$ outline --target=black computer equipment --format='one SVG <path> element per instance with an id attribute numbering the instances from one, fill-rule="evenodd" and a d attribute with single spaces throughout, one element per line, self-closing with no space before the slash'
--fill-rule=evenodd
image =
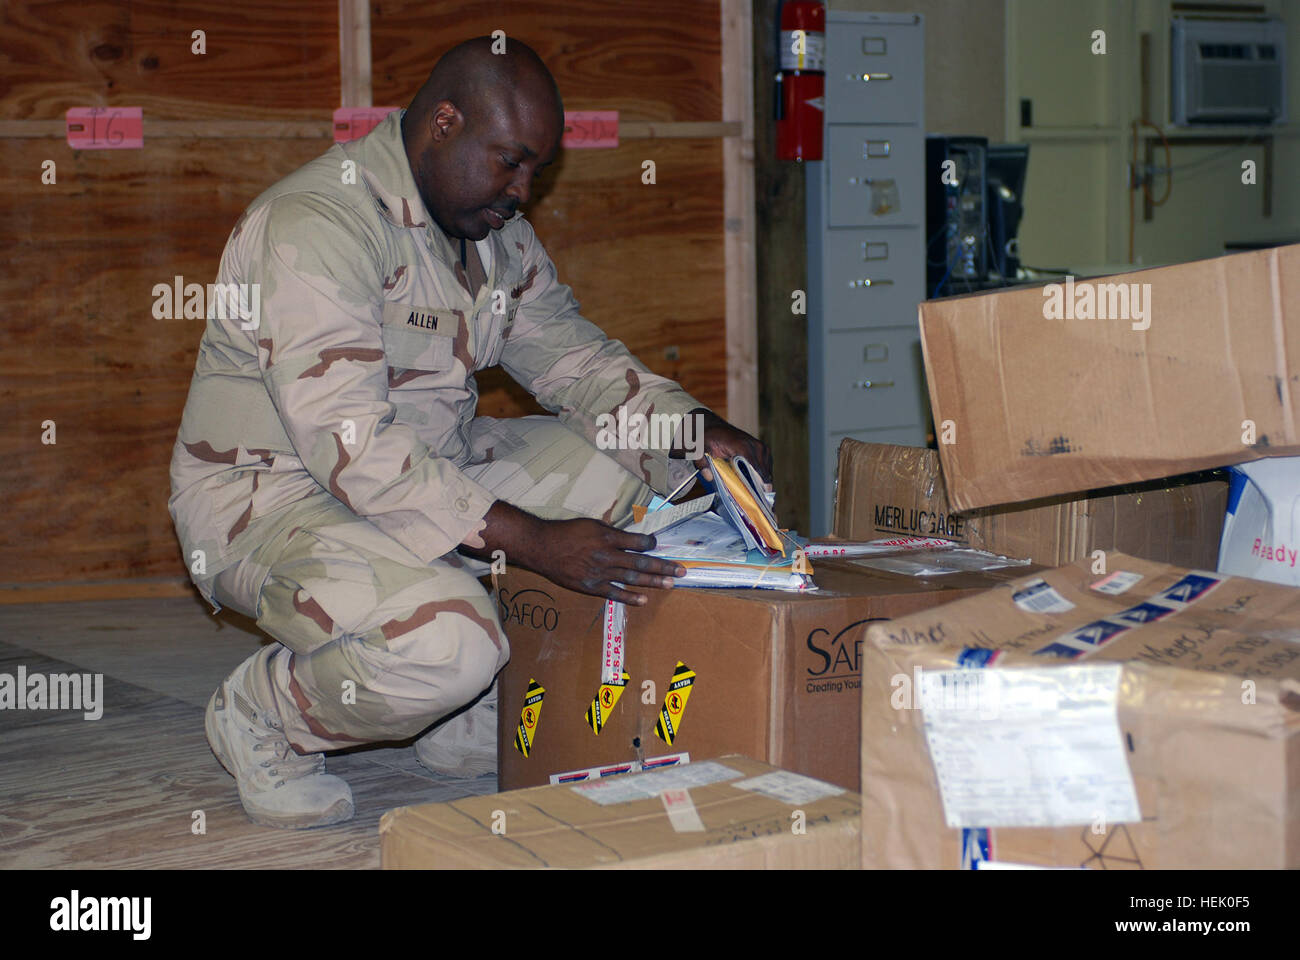
<path id="1" fill-rule="evenodd" d="M 1029 144 L 989 144 L 987 151 L 987 177 L 986 198 L 990 261 L 990 271 L 1000 277 L 1014 280 L 1020 265 L 1018 242 L 1018 229 L 1024 212 L 1023 199 L 1027 169 Z"/>
<path id="2" fill-rule="evenodd" d="M 989 264 L 986 183 L 988 141 L 985 137 L 928 135 L 926 152 L 927 202 L 927 280 L 931 296 L 958 291 L 987 279 Z"/>

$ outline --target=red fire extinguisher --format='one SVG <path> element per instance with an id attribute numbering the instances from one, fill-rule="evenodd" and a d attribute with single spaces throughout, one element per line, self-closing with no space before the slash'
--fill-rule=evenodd
<path id="1" fill-rule="evenodd" d="M 777 76 L 777 158 L 781 160 L 812 161 L 822 160 L 825 68 L 825 7 L 820 0 L 785 0 L 779 7 L 779 72 Z"/>

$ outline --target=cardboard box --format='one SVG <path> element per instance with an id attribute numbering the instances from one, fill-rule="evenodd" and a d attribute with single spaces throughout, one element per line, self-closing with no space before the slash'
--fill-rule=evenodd
<path id="1" fill-rule="evenodd" d="M 1144 481 L 1274 456 L 1300 456 L 1300 377 L 1293 375 L 1300 366 L 1300 244 L 1104 278 L 924 302 L 919 307 L 924 362 L 936 428 L 940 450 L 950 502 L 958 511 Z"/>
<path id="2" fill-rule="evenodd" d="M 956 514 L 949 504 L 937 452 L 927 448 L 860 442 L 849 438 L 840 445 L 834 532 L 840 539 L 867 540 L 897 536 L 936 536 L 1002 555 L 1027 558 L 1052 567 L 1090 556 L 1094 550 L 1118 550 L 1140 557 L 1192 567 L 1216 567 L 1229 487 L 1226 478 L 1205 473 L 1097 493 L 1084 498 L 1059 497 Z"/>
<path id="3" fill-rule="evenodd" d="M 853 869 L 859 866 L 861 805 L 856 793 L 786 772 L 743 756 L 724 756 L 715 761 L 573 786 L 548 786 L 392 810 L 380 818 L 381 862 L 384 869 L 545 868 L 689 868 Z M 657 797 L 650 792 L 665 789 L 683 791 Z M 604 795 L 601 802 L 592 799 L 592 787 Z M 704 782 L 717 775 L 728 779 Z"/>
<path id="4" fill-rule="evenodd" d="M 627 608 L 625 668 L 631 679 L 597 735 L 586 716 L 601 686 L 604 600 L 559 588 L 538 575 L 510 567 L 497 592 L 500 619 L 509 639 L 512 659 L 499 676 L 498 747 L 501 790 L 549 783 L 551 775 L 688 753 L 693 759 L 737 752 L 853 790 L 859 785 L 859 653 L 867 620 L 901 615 L 980 591 L 1018 575 L 1025 567 L 917 578 L 870 569 L 852 561 L 814 561 L 818 593 L 677 588 L 647 591 L 651 601 L 641 608 Z M 674 717 L 675 735 L 670 744 L 655 732 L 679 662 L 695 674 L 683 711 Z M 514 743 L 531 680 L 544 690 L 526 758 Z"/>
<path id="5" fill-rule="evenodd" d="M 994 588 L 986 593 L 869 628 L 863 652 L 862 770 L 864 867 L 970 867 L 980 860 L 1080 868 L 1296 868 L 1300 857 L 1300 589 L 1180 568 L 1110 552 L 1105 576 L 1095 575 L 1087 560 Z"/>

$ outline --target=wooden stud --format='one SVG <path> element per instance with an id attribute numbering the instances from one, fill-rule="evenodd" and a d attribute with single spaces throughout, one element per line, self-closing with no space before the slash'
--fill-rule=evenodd
<path id="1" fill-rule="evenodd" d="M 753 73 L 756 215 L 756 309 L 759 400 L 763 438 L 773 452 L 775 488 L 779 491 L 778 515 L 783 525 L 802 531 L 809 531 L 810 449 L 808 415 L 807 316 L 792 313 L 792 291 L 808 288 L 805 206 L 805 172 L 802 164 L 778 161 L 775 156 L 774 84 L 776 49 L 777 0 L 756 0 L 753 13 Z"/>
<path id="2" fill-rule="evenodd" d="M 755 221 L 753 110 L 753 75 L 751 5 L 747 0 L 723 0 L 721 5 L 722 73 L 724 121 L 741 126 L 740 137 L 727 137 L 723 144 L 724 178 L 724 236 L 727 354 L 727 417 L 731 423 L 753 434 L 759 433 L 754 233 Z"/>
<path id="3" fill-rule="evenodd" d="M 369 0 L 339 0 L 340 95 L 340 107 L 373 107 L 372 97 Z"/>

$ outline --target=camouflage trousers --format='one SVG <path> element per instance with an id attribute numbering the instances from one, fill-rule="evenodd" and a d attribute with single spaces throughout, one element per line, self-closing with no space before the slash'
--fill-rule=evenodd
<path id="1" fill-rule="evenodd" d="M 509 647 L 494 604 L 477 578 L 488 566 L 451 553 L 429 565 L 323 490 L 266 519 L 267 534 L 250 554 L 205 583 L 218 602 L 242 612 L 279 643 L 269 659 L 272 694 L 289 742 L 303 754 L 414 736 L 482 695 L 509 659 Z M 481 417 L 470 422 L 471 462 L 461 470 L 503 500 L 545 519 L 595 517 L 617 525 L 630 515 L 633 504 L 648 504 L 654 493 L 644 482 L 554 418 L 539 416 L 510 420 Z"/>

